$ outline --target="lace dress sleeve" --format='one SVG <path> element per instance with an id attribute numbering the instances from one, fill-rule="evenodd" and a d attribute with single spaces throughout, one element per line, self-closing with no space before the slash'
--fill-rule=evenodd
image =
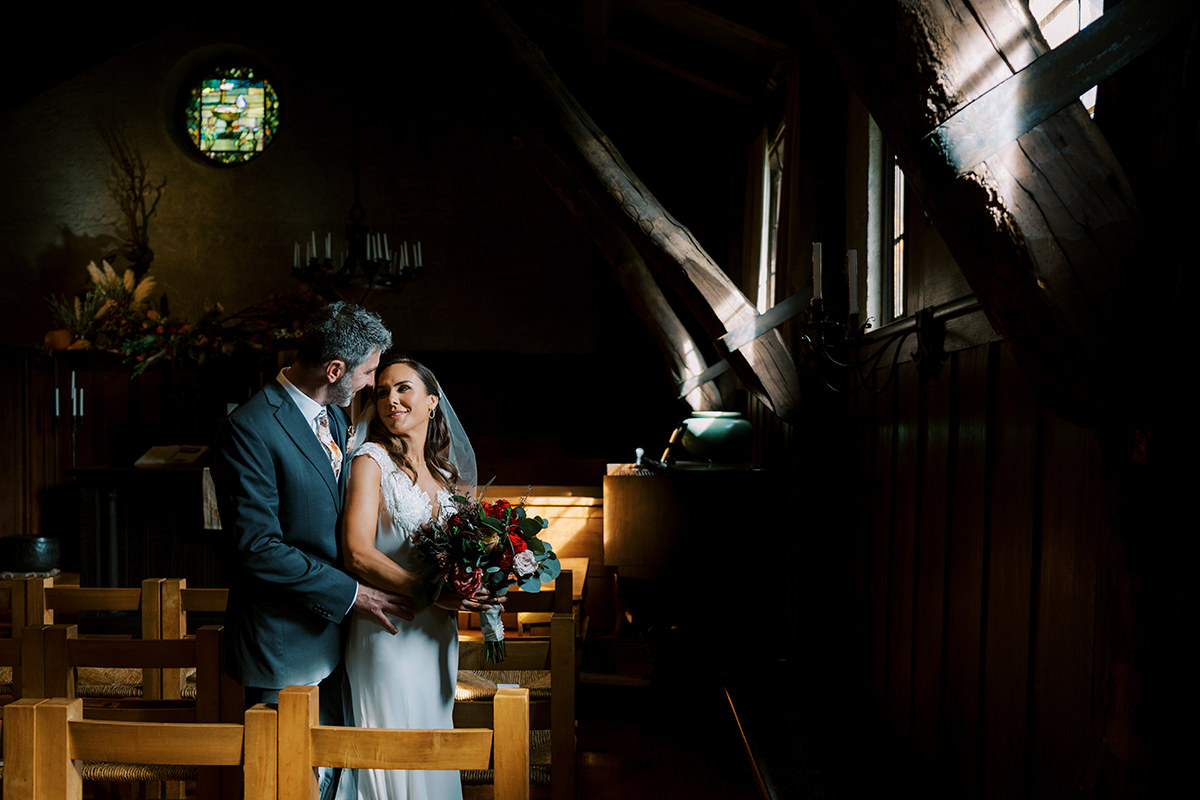
<path id="1" fill-rule="evenodd" d="M 385 507 L 396 531 L 411 532 L 429 517 L 429 506 L 424 494 L 396 464 L 392 458 L 379 444 L 372 442 L 365 442 L 353 452 L 353 456 L 365 455 L 371 457 L 379 466 L 382 472 L 381 489 Z"/>

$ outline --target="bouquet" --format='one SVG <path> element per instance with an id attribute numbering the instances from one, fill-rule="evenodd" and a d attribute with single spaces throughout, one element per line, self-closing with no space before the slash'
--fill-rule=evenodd
<path id="1" fill-rule="evenodd" d="M 517 585 L 524 591 L 539 591 L 542 583 L 556 579 L 562 567 L 550 545 L 537 537 L 549 524 L 540 517 L 526 515 L 523 502 L 514 505 L 503 499 L 490 502 L 481 499 L 474 502 L 457 494 L 452 498 L 457 510 L 443 522 L 425 526 L 413 536 L 419 552 L 429 568 L 425 575 L 431 595 L 426 600 L 432 604 L 446 584 L 463 597 L 471 597 L 483 589 L 499 596 L 505 594 L 510 586 Z M 485 644 L 485 659 L 493 664 L 505 659 L 504 633 L 498 605 L 481 612 L 480 618 Z"/>

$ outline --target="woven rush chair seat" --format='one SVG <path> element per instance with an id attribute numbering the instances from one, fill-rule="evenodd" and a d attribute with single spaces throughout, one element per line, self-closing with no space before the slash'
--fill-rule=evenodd
<path id="1" fill-rule="evenodd" d="M 196 779 L 199 767 L 182 765 L 150 765 L 114 763 L 95 761 L 84 761 L 82 767 L 82 780 L 116 782 L 169 781 L 187 781 Z"/>
<path id="2" fill-rule="evenodd" d="M 138 668 L 110 668 L 76 667 L 76 696 L 83 697 L 106 698 L 139 698 L 143 696 L 143 677 L 142 670 Z"/>
<path id="3" fill-rule="evenodd" d="M 0 668 L 0 695 L 11 695 L 13 688 L 13 676 L 12 667 L 4 666 Z"/>
<path id="4" fill-rule="evenodd" d="M 463 701 L 489 700 L 493 698 L 500 684 L 516 685 L 520 688 L 530 689 L 530 700 L 548 700 L 551 695 L 551 672 L 547 670 L 458 670 L 455 700 Z"/>
<path id="5" fill-rule="evenodd" d="M 88 698 L 100 698 L 111 699 L 144 697 L 142 670 L 137 668 L 112 668 L 76 667 L 76 696 Z M 186 683 L 182 686 L 180 695 L 182 699 L 196 700 L 195 670 L 191 668 L 186 677 Z M 0 671 L 0 694 L 4 694 L 4 676 Z M 11 669 L 7 680 L 11 687 Z"/>
<path id="6" fill-rule="evenodd" d="M 551 734 L 549 730 L 531 730 L 529 734 L 530 760 L 530 783 L 539 786 L 551 786 L 551 779 L 550 761 L 551 755 Z M 491 768 L 487 770 L 461 770 L 460 775 L 463 784 L 469 786 L 480 786 L 492 784 L 494 780 L 494 772 Z"/>

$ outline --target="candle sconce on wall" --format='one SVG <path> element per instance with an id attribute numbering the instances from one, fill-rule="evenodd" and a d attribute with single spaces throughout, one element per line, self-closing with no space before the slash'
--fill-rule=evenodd
<path id="1" fill-rule="evenodd" d="M 802 339 L 810 345 L 814 370 L 828 389 L 837 392 L 865 390 L 880 394 L 888 389 L 902 357 L 910 355 L 923 379 L 937 376 L 945 357 L 945 324 L 947 320 L 979 310 L 978 302 L 971 296 L 938 306 L 925 309 L 871 331 L 874 318 L 861 320 L 859 315 L 857 253 L 853 249 L 846 253 L 846 270 L 849 288 L 846 318 L 837 318 L 829 312 L 823 294 L 822 256 L 820 243 L 813 243 L 813 292 L 808 319 L 804 322 Z M 916 348 L 906 353 L 904 344 L 915 339 Z M 879 369 L 889 357 L 891 362 L 887 369 Z"/>
<path id="2" fill-rule="evenodd" d="M 875 318 L 861 319 L 857 299 L 857 260 L 855 250 L 847 251 L 847 273 L 852 287 L 845 317 L 835 316 L 824 301 L 819 244 L 814 242 L 813 283 L 717 339 L 718 346 L 727 353 L 738 351 L 755 339 L 793 319 L 801 330 L 800 338 L 809 345 L 811 351 L 805 357 L 814 374 L 829 390 L 840 393 L 863 389 L 876 393 L 886 392 L 904 353 L 904 344 L 914 338 L 917 348 L 909 352 L 921 377 L 936 377 L 946 356 L 944 346 L 946 321 L 980 310 L 979 302 L 970 295 L 942 305 L 928 308 L 871 331 Z M 731 369 L 727 359 L 710 366 L 701 373 L 688 377 L 678 385 L 677 396 L 681 400 L 697 387 Z M 888 369 L 881 371 L 880 366 L 890 354 L 891 362 Z"/>

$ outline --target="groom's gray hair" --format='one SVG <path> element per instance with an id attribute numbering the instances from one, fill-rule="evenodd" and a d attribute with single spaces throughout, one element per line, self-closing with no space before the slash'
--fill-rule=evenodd
<path id="1" fill-rule="evenodd" d="M 392 336 L 378 315 L 352 303 L 340 301 L 325 306 L 313 313 L 306 324 L 298 350 L 297 359 L 301 364 L 310 367 L 318 367 L 334 359 L 344 361 L 348 372 L 353 372 L 375 351 L 386 351 L 391 347 Z"/>

